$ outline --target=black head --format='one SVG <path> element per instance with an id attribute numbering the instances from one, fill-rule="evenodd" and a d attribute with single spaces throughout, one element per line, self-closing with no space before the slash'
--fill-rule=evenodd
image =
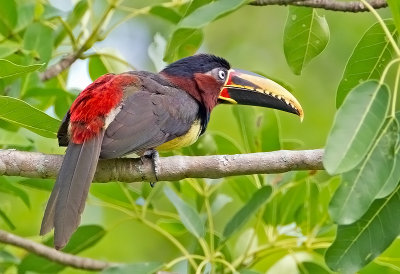
<path id="1" fill-rule="evenodd" d="M 198 54 L 196 55 L 187 57 L 179 60 L 167 66 L 162 72 L 167 74 L 171 76 L 177 76 L 191 78 L 196 73 L 205 73 L 210 71 L 216 68 L 223 68 L 229 70 L 231 65 L 223 58 L 208 54 Z"/>

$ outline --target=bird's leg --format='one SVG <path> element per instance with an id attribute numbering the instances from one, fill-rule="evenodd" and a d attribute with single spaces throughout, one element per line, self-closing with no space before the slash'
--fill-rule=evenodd
<path id="1" fill-rule="evenodd" d="M 157 181 L 158 181 L 158 177 L 157 175 L 158 171 L 159 153 L 154 149 L 149 149 L 144 152 L 143 157 L 148 158 L 152 160 L 154 174 L 156 181 L 156 182 L 150 182 L 150 186 L 153 188 Z"/>

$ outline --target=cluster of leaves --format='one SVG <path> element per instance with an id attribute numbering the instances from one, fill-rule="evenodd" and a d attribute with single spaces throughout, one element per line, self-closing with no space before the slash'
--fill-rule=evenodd
<path id="1" fill-rule="evenodd" d="M 117 211 L 124 216 L 115 226 L 127 220 L 138 222 L 148 229 L 165 238 L 174 252 L 166 259 L 155 260 L 150 256 L 146 262 L 113 266 L 104 273 L 153 273 L 158 270 L 169 270 L 181 273 L 265 273 L 331 273 L 331 269 L 346 272 L 356 271 L 383 252 L 398 235 L 399 182 L 400 178 L 398 133 L 400 114 L 394 113 L 400 75 L 397 71 L 392 91 L 386 77 L 389 69 L 398 64 L 400 53 L 395 42 L 400 25 L 400 6 L 396 0 L 389 3 L 395 20 L 379 21 L 366 32 L 352 53 L 337 91 L 338 114 L 328 141 L 324 166 L 331 175 L 342 174 L 341 178 L 328 176 L 324 173 L 292 172 L 282 175 L 246 176 L 214 180 L 199 180 L 187 179 L 180 182 L 160 183 L 152 189 L 147 185 L 130 185 L 115 183 L 91 186 L 91 197 L 102 207 Z M 54 151 L 45 138 L 55 138 L 58 124 L 78 92 L 67 89 L 68 69 L 49 80 L 42 80 L 50 65 L 58 62 L 67 51 L 82 59 L 89 59 L 88 68 L 92 80 L 107 72 L 120 72 L 133 68 L 115 53 L 95 51 L 93 44 L 102 40 L 120 24 L 138 15 L 155 16 L 163 19 L 173 27 L 167 42 L 159 35 L 149 49 L 149 55 L 156 67 L 196 52 L 202 43 L 204 26 L 246 5 L 247 0 L 201 0 L 195 1 L 175 0 L 138 8 L 129 6 L 128 1 L 78 1 L 71 12 L 60 11 L 45 1 L 25 0 L 7 0 L 0 3 L 0 143 L 3 148 L 11 147 L 28 150 Z M 237 107 L 231 110 L 242 139 L 236 140 L 220 131 L 209 131 L 196 145 L 178 152 L 186 155 L 247 153 L 291 148 L 293 144 L 283 141 L 280 137 L 278 120 L 274 112 L 261 113 L 250 107 Z M 284 52 L 288 63 L 294 74 L 300 74 L 305 66 L 324 50 L 329 40 L 329 29 L 326 19 L 310 8 L 290 7 L 284 33 Z M 31 254 L 20 254 L 7 247 L 0 249 L 0 267 L 3 272 L 18 268 L 18 272 L 56 273 L 65 267 Z M 1 177 L 0 192 L 18 197 L 27 207 L 31 207 L 29 187 L 48 192 L 52 186 L 52 180 L 27 179 Z M 75 233 L 64 251 L 75 254 L 92 246 L 105 236 L 112 226 L 84 225 Z M 7 207 L 0 203 L 0 217 L 10 230 L 16 227 Z M 43 240 L 43 244 L 51 245 L 52 237 Z M 335 242 L 335 223 L 339 225 Z M 324 258 L 325 249 L 331 245 Z"/>

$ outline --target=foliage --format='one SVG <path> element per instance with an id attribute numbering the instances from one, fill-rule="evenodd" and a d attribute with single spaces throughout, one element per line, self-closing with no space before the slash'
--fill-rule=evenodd
<path id="1" fill-rule="evenodd" d="M 306 115 L 313 114 L 302 126 L 276 112 L 243 106 L 221 107 L 215 111 L 208 131 L 194 146 L 173 152 L 187 155 L 228 154 L 314 147 L 319 143 L 311 141 L 317 136 L 324 142 L 331 115 L 327 106 L 335 105 L 331 88 L 319 93 L 314 87 L 317 80 L 329 87 L 328 79 L 335 84 L 337 113 L 327 140 L 324 166 L 329 173 L 300 171 L 283 174 L 243 176 L 214 180 L 205 179 L 158 183 L 152 190 L 147 184 L 125 184 L 112 182 L 101 185 L 94 184 L 81 226 L 63 251 L 121 263 L 106 269 L 103 273 L 151 273 L 161 270 L 183 273 L 328 273 L 332 271 L 374 273 L 397 268 L 399 241 L 388 249 L 399 234 L 399 196 L 400 164 L 399 125 L 400 113 L 396 113 L 397 94 L 400 78 L 398 38 L 400 11 L 398 1 L 388 0 L 392 18 L 385 20 L 375 13 L 376 19 L 363 35 L 351 33 L 359 42 L 350 44 L 354 49 L 350 56 L 341 55 L 342 49 L 329 48 L 328 41 L 345 39 L 347 28 L 334 32 L 342 19 L 337 15 L 299 7 L 281 8 L 268 13 L 275 20 L 281 17 L 279 12 L 288 12 L 285 25 L 278 28 L 271 26 L 269 32 L 283 39 L 283 47 L 275 36 L 263 42 L 279 46 L 279 53 L 288 63 L 275 66 L 284 67 L 285 83 L 296 82 L 293 90 L 302 89 L 300 82 L 308 81 L 300 95 L 306 103 Z M 253 31 L 263 40 L 262 28 L 255 23 L 261 17 L 253 14 L 258 10 L 263 17 L 269 8 L 250 10 L 245 0 L 180 0 L 164 1 L 80 0 L 68 11 L 60 10 L 47 1 L 23 0 L 0 1 L 0 147 L 43 152 L 63 152 L 57 146 L 55 137 L 58 125 L 78 92 L 67 84 L 73 74 L 73 68 L 61 72 L 54 78 L 43 81 L 43 73 L 71 52 L 84 61 L 92 80 L 107 72 L 119 73 L 134 68 L 115 48 L 112 52 L 101 45 L 121 26 L 137 19 L 144 26 L 157 29 L 157 35 L 147 49 L 152 63 L 138 69 L 158 67 L 201 50 L 220 52 L 262 74 L 281 74 L 271 69 L 275 56 L 264 55 L 267 49 L 242 38 Z M 0 182 L 0 227 L 27 236 L 37 236 L 44 203 L 48 197 L 52 180 L 29 179 L 2 176 Z M 25 253 L 3 245 L 0 249 L 0 271 L 6 273 L 33 273 L 78 272 L 30 253 Z M 320 61 L 330 50 L 335 54 L 327 67 Z M 52 236 L 34 239 L 51 246 Z M 344 69 L 338 85 L 329 78 L 341 73 Z M 348 58 L 347 64 L 335 65 L 341 57 Z M 308 129 L 308 135 L 300 133 L 302 127 Z M 230 36 L 220 34 L 232 29 Z"/>

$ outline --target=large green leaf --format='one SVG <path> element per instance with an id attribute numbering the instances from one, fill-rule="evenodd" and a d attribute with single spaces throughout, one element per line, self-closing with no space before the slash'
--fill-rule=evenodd
<path id="1" fill-rule="evenodd" d="M 341 107 L 336 113 L 335 120 L 327 141 L 323 162 L 325 169 L 331 174 L 336 174 L 348 171 L 358 165 L 367 153 L 374 141 L 384 121 L 389 104 L 389 88 L 385 85 L 381 85 L 376 81 L 371 80 L 363 83 L 352 90 Z"/>
<path id="2" fill-rule="evenodd" d="M 337 90 L 336 102 L 336 106 L 340 107 L 346 97 L 351 90 L 360 83 L 369 79 L 379 79 L 385 67 L 392 59 L 393 49 L 382 28 L 378 22 L 367 30 L 354 49 L 348 61 Z M 387 26 L 394 37 L 398 37 L 398 34 L 392 20 L 385 20 Z"/>
<path id="3" fill-rule="evenodd" d="M 391 11 L 392 15 L 393 18 L 398 32 L 400 32 L 400 1 L 396 0 L 387 0 L 387 2 Z"/>
<path id="4" fill-rule="evenodd" d="M 103 238 L 106 232 L 102 227 L 95 225 L 88 225 L 86 226 L 80 226 L 77 230 L 72 236 L 68 244 L 63 250 L 63 252 L 72 254 L 76 254 L 95 245 L 99 241 Z M 55 273 L 60 271 L 66 267 L 65 265 L 61 265 L 34 254 L 31 253 L 24 257 L 20 264 L 18 269 L 19 273 L 33 272 L 38 273 Z M 43 244 L 48 245 L 46 246 L 51 246 L 53 242 L 53 237 L 52 237 Z"/>
<path id="5" fill-rule="evenodd" d="M 396 119 L 390 119 L 379 137 L 374 143 L 373 147 L 358 167 L 342 175 L 342 182 L 332 199 L 330 205 L 330 213 L 335 222 L 339 224 L 349 224 L 354 222 L 360 218 L 368 209 L 389 177 L 395 160 L 395 148 L 397 143 L 399 127 Z"/>
<path id="6" fill-rule="evenodd" d="M 2 58 L 6 57 L 20 49 L 21 46 L 17 43 L 12 41 L 5 41 L 1 43 L 0 44 L 0 58 Z"/>
<path id="7" fill-rule="evenodd" d="M 38 22 L 35 22 L 28 27 L 24 34 L 24 48 L 28 50 L 32 50 L 39 57 L 41 62 L 45 62 L 46 63 L 50 60 L 52 56 L 53 44 L 53 30 L 48 26 Z"/>
<path id="8" fill-rule="evenodd" d="M 325 255 L 326 262 L 330 268 L 341 273 L 354 273 L 370 262 L 387 248 L 396 238 L 400 232 L 400 204 L 400 187 L 398 187 L 391 195 L 384 199 L 376 200 L 361 219 L 354 223 L 349 225 L 342 225 L 338 226 L 336 239 L 328 249 Z"/>
<path id="9" fill-rule="evenodd" d="M 177 210 L 183 224 L 187 229 L 190 232 L 197 237 L 203 237 L 205 234 L 205 228 L 200 216 L 193 207 L 192 207 L 184 201 L 169 187 L 165 186 L 164 188 L 164 192 L 168 198 Z"/>
<path id="10" fill-rule="evenodd" d="M 44 65 L 42 64 L 37 64 L 25 66 L 16 64 L 4 59 L 0 59 L 0 79 L 3 78 L 7 77 L 16 76 L 24 74 L 35 71 L 39 69 Z"/>
<path id="11" fill-rule="evenodd" d="M 228 222 L 225 226 L 223 233 L 223 239 L 227 239 L 234 233 L 243 227 L 255 214 L 259 208 L 267 202 L 272 190 L 271 186 L 264 186 L 256 191 L 253 195 L 243 207 L 237 212 L 235 214 Z"/>
<path id="12" fill-rule="evenodd" d="M 158 262 L 147 262 L 143 263 L 137 263 L 112 266 L 102 271 L 101 273 L 106 274 L 132 274 L 130 273 L 139 274 L 150 274 L 157 273 L 158 269 L 159 271 L 163 265 L 162 263 Z"/>
<path id="13" fill-rule="evenodd" d="M 325 17 L 319 16 L 315 9 L 291 6 L 289 8 L 289 12 L 284 31 L 284 51 L 287 62 L 294 73 L 299 75 L 304 67 L 314 58 L 324 50 L 329 40 L 330 33 L 329 32 L 329 28 Z"/>
<path id="14" fill-rule="evenodd" d="M 202 5 L 194 10 L 189 15 L 182 19 L 169 39 L 166 50 L 164 60 L 167 62 L 172 62 L 176 60 L 195 53 L 201 44 L 203 37 L 202 28 L 209 23 L 237 9 L 246 3 L 246 0 L 218 0 Z"/>
<path id="15" fill-rule="evenodd" d="M 55 138 L 60 122 L 60 121 L 33 107 L 21 100 L 14 98 L 6 96 L 0 96 L 0 119 L 28 129 L 42 136 L 50 138 Z"/>
<path id="16" fill-rule="evenodd" d="M 10 35 L 13 31 L 13 30 L 17 23 L 18 18 L 17 7 L 17 6 L 14 0 L 2 0 L 4 1 L 0 1 L 0 34 L 1 34 L 6 37 Z"/>

